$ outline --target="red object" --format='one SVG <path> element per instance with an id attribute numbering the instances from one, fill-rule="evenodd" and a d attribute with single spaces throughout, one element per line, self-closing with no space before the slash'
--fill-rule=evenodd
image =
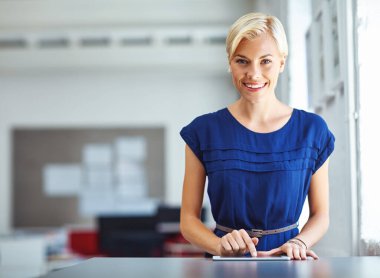
<path id="1" fill-rule="evenodd" d="M 80 255 L 87 256 L 97 256 L 101 255 L 99 250 L 98 243 L 98 232 L 94 230 L 73 230 L 69 232 L 69 247 L 72 252 Z"/>
<path id="2" fill-rule="evenodd" d="M 168 237 L 165 241 L 164 246 L 164 256 L 169 257 L 204 257 L 205 253 L 204 251 L 192 245 L 183 237 L 181 233 Z"/>

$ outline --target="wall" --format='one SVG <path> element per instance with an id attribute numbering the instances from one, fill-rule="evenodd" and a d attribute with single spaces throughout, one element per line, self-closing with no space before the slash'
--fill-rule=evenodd
<path id="1" fill-rule="evenodd" d="M 236 96 L 226 72 L 217 74 L 183 70 L 179 71 L 135 72 L 119 71 L 67 72 L 22 73 L 5 75 L 0 76 L 1 91 L 0 91 L 0 207 L 1 214 L 0 223 L 0 232 L 4 233 L 9 230 L 11 223 L 11 199 L 12 193 L 11 182 L 11 129 L 16 126 L 43 127 L 68 127 L 131 126 L 150 127 L 154 126 L 165 127 L 166 131 L 165 160 L 166 200 L 169 204 L 179 204 L 182 188 L 182 182 L 184 170 L 184 144 L 179 135 L 180 129 L 198 115 L 222 108 L 234 100 Z"/>
<path id="2" fill-rule="evenodd" d="M 223 45 L 205 49 L 200 46 L 193 51 L 187 47 L 167 52 L 164 48 L 147 50 L 149 55 L 145 57 L 136 48 L 131 52 L 112 47 L 108 50 L 100 51 L 93 49 L 82 51 L 73 46 L 68 52 L 53 49 L 44 52 L 34 49 L 4 51 L 0 56 L 0 177 L 0 234 L 9 231 L 11 227 L 11 198 L 12 194 L 10 133 L 13 126 L 48 127 L 151 126 L 164 126 L 166 130 L 165 160 L 166 202 L 179 205 L 182 187 L 184 156 L 184 144 L 178 134 L 179 130 L 196 116 L 225 106 L 235 100 L 236 96 L 228 76 Z M 189 2 L 185 0 L 143 1 L 130 0 L 94 1 L 49 1 L 45 0 L 19 1 L 0 0 L 0 34 L 12 37 L 26 36 L 34 43 L 35 34 L 59 35 L 73 32 L 74 38 L 78 32 L 113 35 L 112 29 L 124 32 L 133 29 L 147 30 L 167 28 L 186 31 L 204 27 L 225 28 L 242 15 L 253 10 L 273 13 L 281 19 L 286 27 L 286 1 L 282 1 L 280 6 L 277 1 L 230 0 L 198 0 Z M 287 98 L 286 92 L 287 77 L 284 73 L 278 84 L 279 98 Z M 194 64 L 190 63 L 189 57 L 194 57 Z M 186 66 L 181 65 L 181 58 Z"/>
<path id="3" fill-rule="evenodd" d="M 309 1 L 288 0 L 288 31 L 289 55 L 287 61 L 287 65 L 289 73 L 289 95 L 288 97 L 290 106 L 297 107 L 304 109 L 308 109 L 308 98 L 307 75 L 307 61 L 306 52 L 307 54 L 305 36 L 311 22 L 311 6 Z"/>
<path id="4" fill-rule="evenodd" d="M 116 214 L 121 209 L 128 209 L 130 213 L 141 211 L 140 205 L 144 205 L 145 197 L 163 200 L 165 195 L 164 164 L 160 162 L 165 160 L 164 154 L 165 150 L 164 141 L 165 129 L 160 127 L 132 128 L 126 126 L 112 128 L 108 127 L 90 128 L 84 127 L 72 129 L 64 128 L 57 129 L 53 127 L 47 129 L 25 128 L 19 127 L 12 129 L 12 142 L 13 146 L 12 165 L 13 169 L 12 173 L 13 204 L 12 208 L 14 228 L 38 227 L 61 227 L 68 224 L 79 225 L 92 222 L 96 212 L 103 212 L 113 209 Z M 121 184 L 120 169 L 117 165 L 125 167 L 129 170 L 130 164 L 120 164 L 120 160 L 126 160 L 117 150 L 117 140 L 132 136 L 137 136 L 145 139 L 146 155 L 140 161 L 136 162 L 130 158 L 127 161 L 145 169 L 145 183 L 136 185 L 128 179 Z M 60 177 L 58 188 L 47 181 L 46 167 L 59 166 L 80 167 L 80 173 L 78 179 L 79 186 L 67 173 Z M 109 163 L 96 163 L 89 164 L 85 154 L 85 148 L 94 144 L 111 147 L 112 154 Z M 126 186 L 129 190 L 127 195 L 121 189 Z M 146 191 L 137 189 L 146 186 Z"/>
<path id="5" fill-rule="evenodd" d="M 165 160 L 166 202 L 179 204 L 182 187 L 184 156 L 184 145 L 178 133 L 182 126 L 190 122 L 195 116 L 221 108 L 234 100 L 236 96 L 227 73 L 224 46 L 204 50 L 187 48 L 175 49 L 148 49 L 147 58 L 143 54 L 145 50 L 130 50 L 110 48 L 100 51 L 93 49 L 81 51 L 74 46 L 67 50 L 33 50 L 28 48 L 23 50 L 4 50 L 0 55 L 0 233 L 8 232 L 11 227 L 12 204 L 11 149 L 10 133 L 13 126 L 34 127 L 57 127 L 142 126 L 164 126 L 166 130 Z M 143 1 L 130 0 L 94 1 L 49 1 L 45 0 L 19 1 L 0 0 L 0 35 L 15 37 L 26 36 L 33 39 L 37 34 L 57 35 L 80 32 L 113 35 L 112 29 L 127 33 L 133 28 L 148 33 L 153 29 L 165 30 L 165 28 L 185 31 L 210 26 L 228 26 L 241 15 L 251 10 L 253 0 L 198 0 L 189 2 L 185 0 Z"/>
<path id="6" fill-rule="evenodd" d="M 329 57 L 333 57 L 332 49 L 323 50 L 325 70 L 326 87 L 320 86 L 316 93 L 317 101 L 314 94 L 310 99 L 314 99 L 309 109 L 315 111 L 323 117 L 336 138 L 335 149 L 330 159 L 329 169 L 330 191 L 330 226 L 328 232 L 313 248 L 319 256 L 346 256 L 357 255 L 358 227 L 357 189 L 356 138 L 355 102 L 354 69 L 354 42 L 353 33 L 355 32 L 353 18 L 354 11 L 352 1 L 337 0 L 336 2 L 311 0 L 308 5 L 299 5 L 298 1 L 292 0 L 289 6 L 290 30 L 302 30 L 305 36 L 310 23 L 305 22 L 305 17 L 299 17 L 298 13 L 310 11 L 309 18 L 314 18 L 318 15 L 320 6 L 330 3 L 337 3 L 338 10 L 339 56 L 341 73 L 340 84 L 335 84 L 336 80 L 331 80 L 333 75 L 326 64 L 330 62 Z M 294 68 L 291 72 L 291 92 L 294 97 L 297 93 L 295 89 L 300 90 L 300 84 L 296 84 L 299 78 L 299 69 Z M 323 35 L 325 36 L 323 42 L 328 44 L 331 29 L 325 28 Z M 306 47 L 295 44 L 291 47 L 297 47 L 297 52 Z M 312 60 L 319 64 L 320 56 L 313 56 Z M 313 77 L 318 78 L 320 72 L 315 72 Z M 293 103 L 300 103 L 296 98 Z"/>
<path id="7" fill-rule="evenodd" d="M 237 0 L 233 1 L 225 0 L 160 0 L 159 2 L 150 0 L 112 0 L 108 1 L 98 0 L 71 0 L 59 1 L 40 0 L 22 1 L 2 0 L 0 3 L 0 29 L 23 29 L 32 30 L 40 28 L 47 29 L 51 28 L 56 29 L 69 26 L 77 27 L 132 26 L 154 26 L 159 25 L 172 27 L 173 23 L 184 26 L 191 24 L 195 25 L 231 23 L 242 14 L 250 10 L 252 5 L 253 0 Z"/>
<path id="8" fill-rule="evenodd" d="M 349 130 L 349 110 L 346 104 L 348 92 L 342 92 L 336 96 L 334 100 L 325 107 L 320 114 L 328 124 L 336 139 L 335 148 L 334 152 L 330 158 L 329 173 L 330 188 L 329 192 L 330 196 L 330 223 L 329 230 L 319 243 L 314 248 L 321 256 L 349 256 L 357 254 L 354 248 L 353 239 L 357 226 L 353 226 L 353 213 L 357 208 L 351 199 L 353 193 L 351 187 L 351 183 L 356 181 L 351 180 L 350 158 L 351 146 Z"/>

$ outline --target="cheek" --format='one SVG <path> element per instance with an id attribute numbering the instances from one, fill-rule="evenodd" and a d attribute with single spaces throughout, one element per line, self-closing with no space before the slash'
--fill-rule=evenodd
<path id="1" fill-rule="evenodd" d="M 244 76 L 244 72 L 241 71 L 243 70 L 239 70 L 232 68 L 231 72 L 232 80 L 233 78 L 234 82 L 239 83 L 239 79 L 240 81 Z"/>
<path id="2" fill-rule="evenodd" d="M 236 74 L 232 76 L 234 86 L 237 88 L 241 86 L 241 79 L 242 79 L 240 75 L 236 75 Z"/>
<path id="3" fill-rule="evenodd" d="M 231 75 L 232 81 L 235 87 L 237 87 L 239 83 L 239 82 L 235 75 Z"/>
<path id="4" fill-rule="evenodd" d="M 271 70 L 267 72 L 267 78 L 273 80 L 277 80 L 280 72 L 279 69 L 271 69 Z"/>

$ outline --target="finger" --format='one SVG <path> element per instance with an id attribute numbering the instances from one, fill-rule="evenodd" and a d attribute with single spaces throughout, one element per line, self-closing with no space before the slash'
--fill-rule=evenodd
<path id="1" fill-rule="evenodd" d="M 223 247 L 225 251 L 230 252 L 232 252 L 232 248 L 229 243 L 226 237 L 224 237 L 226 236 L 222 237 L 221 241 L 222 247 Z"/>
<path id="2" fill-rule="evenodd" d="M 267 251 L 267 256 L 272 256 L 282 254 L 283 252 L 280 247 L 276 248 L 275 248 L 269 251 Z"/>
<path id="3" fill-rule="evenodd" d="M 251 239 L 255 246 L 258 244 L 259 240 L 257 237 L 255 237 L 251 238 Z"/>
<path id="4" fill-rule="evenodd" d="M 234 253 L 238 252 L 239 250 L 239 246 L 235 240 L 231 233 L 230 233 L 226 235 L 228 242 L 231 246 L 233 251 L 234 251 Z"/>
<path id="5" fill-rule="evenodd" d="M 243 229 L 239 230 L 240 231 L 234 230 L 232 233 L 232 234 L 235 240 L 239 246 L 239 252 L 240 254 L 244 254 L 246 252 L 247 248 L 248 247 L 243 238 L 242 235 L 245 231 L 245 233 L 247 232 Z"/>
<path id="6" fill-rule="evenodd" d="M 301 248 L 300 249 L 300 256 L 302 260 L 306 260 L 307 259 L 306 250 L 307 249 Z"/>
<path id="7" fill-rule="evenodd" d="M 288 257 L 292 259 L 294 259 L 293 255 L 293 251 L 291 246 L 289 244 L 286 248 L 286 250 L 285 250 Z"/>
<path id="8" fill-rule="evenodd" d="M 318 260 L 319 258 L 316 253 L 311 250 L 306 250 L 306 255 L 309 256 L 313 257 L 314 259 Z"/>
<path id="9" fill-rule="evenodd" d="M 244 229 L 239 231 L 246 246 L 247 246 L 252 257 L 256 257 L 257 255 L 257 253 L 254 242 L 249 236 L 247 232 Z"/>
<path id="10" fill-rule="evenodd" d="M 274 251 L 275 249 L 272 250 L 268 251 L 258 251 L 257 254 L 258 257 L 267 257 L 280 255 L 285 253 L 281 250 Z M 280 248 L 275 248 L 278 249 Z"/>
<path id="11" fill-rule="evenodd" d="M 292 247 L 293 251 L 293 255 L 294 259 L 299 260 L 301 260 L 299 247 L 298 246 L 294 246 Z"/>
<path id="12" fill-rule="evenodd" d="M 269 253 L 269 251 L 258 251 L 257 253 L 257 257 L 267 257 L 271 256 Z"/>
<path id="13" fill-rule="evenodd" d="M 273 255 L 275 252 L 274 250 L 276 249 L 271 249 L 273 250 L 265 251 L 260 251 L 256 252 L 258 253 L 258 256 L 263 257 L 265 257 Z"/>

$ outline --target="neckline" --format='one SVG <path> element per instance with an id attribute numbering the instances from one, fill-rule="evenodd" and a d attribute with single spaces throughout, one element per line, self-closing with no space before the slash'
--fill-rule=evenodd
<path id="1" fill-rule="evenodd" d="M 268 132 L 259 132 L 252 130 L 248 128 L 237 120 L 232 114 L 229 110 L 228 107 L 224 108 L 224 109 L 229 118 L 231 118 L 235 125 L 239 126 L 245 130 L 251 133 L 261 135 L 269 135 L 277 133 L 282 131 L 286 129 L 291 123 L 295 117 L 296 111 L 296 110 L 294 107 L 293 109 L 290 117 L 284 125 L 278 129 Z"/>

